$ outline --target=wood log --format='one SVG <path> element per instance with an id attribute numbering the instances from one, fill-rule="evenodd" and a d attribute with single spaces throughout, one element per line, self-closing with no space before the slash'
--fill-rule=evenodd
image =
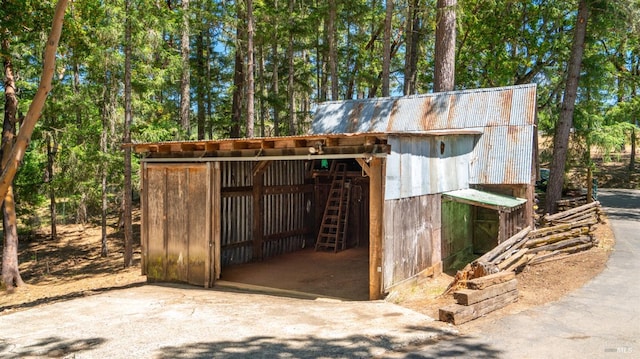
<path id="1" fill-rule="evenodd" d="M 555 225 L 550 227 L 544 227 L 530 232 L 527 237 L 530 239 L 547 236 L 551 234 L 561 232 L 565 232 L 574 228 L 588 226 L 596 224 L 597 222 L 593 217 L 587 220 L 569 223 Z"/>
<path id="2" fill-rule="evenodd" d="M 528 264 L 530 260 L 534 257 L 534 254 L 532 254 L 526 253 L 521 259 L 516 262 L 505 268 L 505 271 L 508 271 L 519 272 L 521 268 Z"/>
<path id="3" fill-rule="evenodd" d="M 516 263 L 520 258 L 522 258 L 529 249 L 527 248 L 523 248 L 511 256 L 500 263 L 498 265 L 499 270 L 503 270 L 512 264 Z"/>
<path id="4" fill-rule="evenodd" d="M 495 264 L 487 262 L 478 262 L 476 261 L 471 264 L 471 267 L 473 272 L 473 276 L 467 279 L 477 278 L 496 273 L 500 271 L 500 270 Z"/>
<path id="5" fill-rule="evenodd" d="M 546 215 L 543 219 L 546 221 L 551 221 L 556 219 L 563 218 L 576 213 L 580 213 L 590 208 L 599 206 L 601 202 L 595 201 L 575 208 L 554 214 L 550 215 Z"/>
<path id="6" fill-rule="evenodd" d="M 528 237 L 526 237 L 521 240 L 517 242 L 507 250 L 502 253 L 498 254 L 492 261 L 491 263 L 496 264 L 496 265 L 512 255 L 512 254 L 517 252 L 518 251 L 523 247 L 524 247 L 528 240 Z"/>
<path id="7" fill-rule="evenodd" d="M 546 251 L 553 251 L 559 249 L 576 245 L 588 243 L 592 243 L 594 241 L 590 236 L 585 235 L 577 237 L 559 241 L 554 243 L 533 248 L 529 249 L 529 253 L 535 254 L 539 252 Z"/>
<path id="8" fill-rule="evenodd" d="M 457 304 L 453 304 L 439 309 L 439 320 L 457 325 L 470 321 L 498 309 L 502 308 L 518 299 L 518 290 L 513 290 L 503 294 L 474 304 L 467 306 Z"/>
<path id="9" fill-rule="evenodd" d="M 565 259 L 571 257 L 579 255 L 584 253 L 586 251 L 582 250 L 584 251 L 580 251 L 573 253 L 558 253 L 560 252 L 549 253 L 550 257 L 542 258 L 541 257 L 538 261 L 532 262 L 534 261 L 530 261 L 528 265 L 535 265 L 544 263 L 552 261 Z"/>
<path id="10" fill-rule="evenodd" d="M 465 282 L 468 289 L 476 289 L 480 290 L 491 286 L 509 281 L 515 278 L 515 273 L 511 272 L 501 272 L 497 273 L 478 278 L 471 279 Z"/>
<path id="11" fill-rule="evenodd" d="M 590 243 L 587 243 L 570 247 L 557 250 L 557 252 L 562 253 L 574 253 L 584 251 L 589 249 L 593 247 L 593 243 L 589 242 Z"/>
<path id="12" fill-rule="evenodd" d="M 569 215 L 568 216 L 552 220 L 551 219 L 552 222 L 557 221 L 569 222 L 570 221 L 578 221 L 578 219 L 577 218 L 595 215 L 600 207 L 593 207 L 585 210 L 581 212 Z"/>
<path id="13" fill-rule="evenodd" d="M 458 304 L 467 306 L 473 304 L 492 298 L 517 289 L 517 279 L 512 279 L 512 280 L 489 287 L 482 290 L 464 289 L 459 290 L 453 293 L 453 296 L 456 300 Z"/>
<path id="14" fill-rule="evenodd" d="M 589 233 L 589 227 L 582 227 L 580 228 L 575 228 L 569 231 L 550 235 L 540 238 L 531 239 L 526 242 L 525 247 L 532 248 L 557 242 L 563 240 L 575 237 Z"/>
<path id="15" fill-rule="evenodd" d="M 556 251 L 552 252 L 541 252 L 536 254 L 528 263 L 528 265 L 533 265 L 541 263 L 548 259 L 558 255 L 559 253 Z"/>
<path id="16" fill-rule="evenodd" d="M 531 232 L 532 228 L 530 227 L 526 227 L 518 233 L 499 244 L 494 248 L 473 262 L 492 262 L 493 259 L 518 242 L 522 240 Z"/>

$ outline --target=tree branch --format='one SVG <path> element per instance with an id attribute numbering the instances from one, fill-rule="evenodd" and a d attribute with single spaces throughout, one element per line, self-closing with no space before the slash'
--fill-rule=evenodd
<path id="1" fill-rule="evenodd" d="M 55 68 L 55 58 L 68 0 L 59 0 L 56 6 L 51 31 L 45 49 L 41 82 L 19 131 L 16 141 L 11 150 L 10 154 L 2 164 L 2 173 L 0 176 L 0 199 L 4 199 L 24 156 L 27 147 L 36 124 L 41 114 L 46 98 L 51 90 L 51 84 Z"/>

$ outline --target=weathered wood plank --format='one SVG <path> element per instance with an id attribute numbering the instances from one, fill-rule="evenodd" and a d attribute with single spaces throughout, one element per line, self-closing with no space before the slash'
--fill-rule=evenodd
<path id="1" fill-rule="evenodd" d="M 501 295 L 467 306 L 456 304 L 450 305 L 439 310 L 439 320 L 457 325 L 470 321 L 498 309 L 502 308 L 511 303 L 517 300 L 518 294 L 518 290 L 512 290 Z"/>
<path id="2" fill-rule="evenodd" d="M 512 279 L 512 280 L 489 287 L 481 290 L 463 289 L 454 292 L 453 295 L 458 304 L 468 306 L 503 294 L 517 289 L 517 279 Z"/>
<path id="3" fill-rule="evenodd" d="M 503 270 L 508 267 L 512 264 L 515 263 L 521 258 L 525 255 L 528 250 L 527 248 L 524 248 L 519 250 L 515 253 L 497 265 L 500 270 Z"/>
<path id="4" fill-rule="evenodd" d="M 521 258 L 516 262 L 510 265 L 503 270 L 508 271 L 516 271 L 521 267 L 527 264 L 534 256 L 534 254 L 531 254 L 527 253 Z"/>
<path id="5" fill-rule="evenodd" d="M 568 231 L 554 234 L 539 238 L 531 239 L 524 245 L 528 248 L 533 248 L 538 246 L 551 244 L 557 242 L 571 238 L 580 236 L 589 233 L 589 227 L 583 227 L 579 228 L 575 228 Z"/>
<path id="6" fill-rule="evenodd" d="M 594 202 L 588 203 L 584 205 L 568 210 L 554 214 L 545 216 L 544 219 L 546 221 L 550 221 L 558 219 L 563 218 L 576 213 L 580 213 L 592 207 L 600 206 L 600 202 L 596 201 Z"/>
<path id="7" fill-rule="evenodd" d="M 473 262 L 493 262 L 493 258 L 494 259 L 516 243 L 517 243 L 527 236 L 531 232 L 532 228 L 531 227 L 527 227 L 522 230 L 513 236 L 501 243 L 493 249 L 486 253 L 475 261 Z"/>
<path id="8" fill-rule="evenodd" d="M 569 247 L 581 244 L 590 243 L 594 240 L 590 236 L 585 235 L 577 237 L 559 241 L 554 243 L 533 248 L 528 251 L 533 254 L 544 251 L 552 251 L 563 248 Z"/>
<path id="9" fill-rule="evenodd" d="M 528 238 L 532 239 L 546 236 L 554 233 L 565 232 L 575 228 L 583 227 L 593 225 L 597 223 L 597 219 L 593 218 L 588 219 L 583 221 L 567 223 L 563 224 L 555 225 L 550 227 L 546 227 L 538 229 L 529 233 Z"/>
<path id="10" fill-rule="evenodd" d="M 478 278 L 476 278 L 466 281 L 467 288 L 472 289 L 483 289 L 491 286 L 509 281 L 515 278 L 515 272 L 500 272 L 497 273 Z"/>

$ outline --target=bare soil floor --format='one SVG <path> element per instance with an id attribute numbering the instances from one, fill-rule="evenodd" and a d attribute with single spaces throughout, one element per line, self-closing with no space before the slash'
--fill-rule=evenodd
<path id="1" fill-rule="evenodd" d="M 140 244 L 135 242 L 134 267 L 123 268 L 123 235 L 114 224 L 108 229 L 109 256 L 100 257 L 101 229 L 94 225 L 58 225 L 58 239 L 52 241 L 46 228 L 39 229 L 26 238 L 21 237 L 19 257 L 22 276 L 27 285 L 10 293 L 5 291 L 0 292 L 0 314 L 102 292 L 117 288 L 142 285 L 147 281 L 140 273 Z M 280 289 L 303 291 L 350 300 L 366 300 L 368 289 L 366 285 L 368 256 L 366 246 L 337 253 L 329 252 L 320 253 L 309 249 L 263 262 L 244 266 L 225 268 L 222 279 L 226 281 L 241 280 L 245 283 L 266 286 L 285 283 Z M 520 295 L 517 302 L 503 309 L 461 326 L 462 331 L 470 329 L 486 320 L 490 320 L 559 299 L 568 293 L 578 288 L 602 271 L 606 264 L 614 239 L 607 223 L 598 226 L 597 233 L 600 245 L 590 250 L 562 260 L 554 261 L 526 268 L 518 277 Z M 394 302 L 436 318 L 440 307 L 454 302 L 452 296 L 439 297 L 453 277 L 443 274 L 395 297 Z M 623 169 L 625 163 L 624 159 L 619 163 L 600 165 L 600 186 L 617 185 L 624 188 L 639 188 L 637 170 L 630 172 Z M 305 273 L 299 269 L 292 269 L 286 263 L 302 263 L 311 271 Z M 249 268 L 253 273 L 251 278 L 238 279 L 242 270 Z M 139 218 L 135 218 L 134 236 L 139 239 Z M 251 270 L 254 265 L 259 270 Z"/>

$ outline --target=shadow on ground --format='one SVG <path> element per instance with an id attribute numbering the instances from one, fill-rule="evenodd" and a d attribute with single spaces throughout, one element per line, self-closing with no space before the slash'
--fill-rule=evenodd
<path id="1" fill-rule="evenodd" d="M 58 337 L 48 337 L 42 339 L 36 343 L 31 345 L 15 349 L 12 344 L 8 344 L 0 339 L 0 356 L 5 359 L 32 358 L 38 358 L 45 357 L 50 358 L 65 357 L 75 357 L 74 354 L 92 350 L 105 343 L 106 339 L 100 338 L 74 339 L 74 340 L 65 339 Z"/>
<path id="2" fill-rule="evenodd" d="M 330 340 L 313 337 L 293 337 L 288 339 L 276 338 L 268 336 L 258 336 L 239 341 L 201 342 L 191 343 L 179 346 L 168 346 L 161 348 L 155 356 L 159 358 L 193 359 L 200 358 L 240 359 L 256 357 L 269 358 L 273 357 L 288 358 L 370 358 L 385 357 L 393 352 L 393 357 L 414 358 L 467 357 L 498 358 L 501 352 L 487 345 L 475 343 L 463 337 L 459 337 L 433 328 L 407 328 L 408 331 L 422 332 L 433 338 L 421 342 L 411 343 L 411 354 L 406 347 L 397 347 L 391 339 L 387 337 L 352 336 Z M 423 356 L 414 350 L 419 347 L 434 345 L 443 340 L 450 341 L 456 339 L 455 347 L 445 348 L 437 353 Z"/>

